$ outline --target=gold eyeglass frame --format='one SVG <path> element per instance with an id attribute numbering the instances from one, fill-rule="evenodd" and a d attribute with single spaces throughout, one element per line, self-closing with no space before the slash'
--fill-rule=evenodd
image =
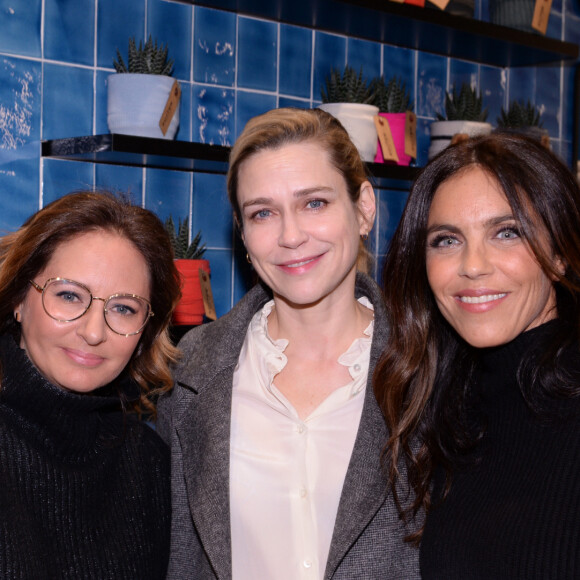
<path id="1" fill-rule="evenodd" d="M 137 335 L 142 332 L 150 318 L 154 316 L 150 301 L 139 295 L 127 293 L 120 293 L 114 294 L 106 298 L 102 298 L 94 296 L 88 287 L 83 284 L 73 280 L 60 277 L 54 277 L 46 280 L 42 287 L 32 280 L 29 280 L 30 284 L 42 295 L 42 303 L 44 311 L 49 317 L 58 322 L 71 322 L 77 320 L 86 314 L 92 305 L 94 300 L 99 300 L 103 302 L 103 314 L 106 325 L 111 331 L 118 335 L 126 337 Z M 44 301 L 44 293 L 47 286 L 54 281 L 61 281 L 75 284 L 85 289 L 88 293 L 90 297 L 90 302 L 82 314 L 71 319 L 60 319 L 53 316 L 47 311 Z M 118 297 L 124 297 L 137 298 L 144 301 L 149 306 L 149 311 L 143 325 L 137 331 L 127 334 L 121 333 L 112 328 L 109 323 L 106 316 L 107 310 L 106 305 L 109 300 Z"/>

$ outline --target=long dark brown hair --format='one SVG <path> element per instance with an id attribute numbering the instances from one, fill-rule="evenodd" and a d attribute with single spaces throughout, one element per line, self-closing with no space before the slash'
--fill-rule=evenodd
<path id="1" fill-rule="evenodd" d="M 154 413 L 151 397 L 172 388 L 172 378 L 169 365 L 177 359 L 178 352 L 171 342 L 168 331 L 173 311 L 180 297 L 180 277 L 174 265 L 172 248 L 162 223 L 152 212 L 130 203 L 128 198 L 108 192 L 83 191 L 66 195 L 49 204 L 27 220 L 19 230 L 0 238 L 0 334 L 19 333 L 18 325 L 13 316 L 14 308 L 23 301 L 30 288 L 29 280 L 33 280 L 46 266 L 58 246 L 82 234 L 101 230 L 115 233 L 132 243 L 145 260 L 150 278 L 152 310 L 154 314 L 143 330 L 139 343 L 128 365 L 128 373 L 140 388 L 139 400 L 130 404 L 137 412 Z"/>
<path id="2" fill-rule="evenodd" d="M 402 516 L 407 517 L 431 505 L 430 486 L 436 465 L 446 469 L 448 489 L 454 464 L 463 453 L 472 448 L 481 432 L 474 433 L 465 427 L 464 404 L 474 363 L 469 347 L 448 324 L 438 310 L 426 275 L 426 250 L 427 224 L 431 204 L 438 187 L 448 179 L 471 167 L 478 167 L 495 180 L 508 201 L 523 237 L 546 275 L 554 281 L 558 316 L 563 322 L 558 334 L 540 359 L 526 362 L 531 379 L 520 385 L 525 401 L 537 412 L 542 412 L 542 402 L 546 394 L 562 396 L 555 377 L 563 347 L 578 339 L 580 323 L 580 193 L 575 177 L 557 157 L 538 142 L 518 135 L 498 133 L 467 140 L 448 148 L 426 166 L 412 187 L 404 213 L 390 245 L 383 273 L 383 285 L 391 331 L 390 340 L 374 373 L 374 392 L 387 421 L 390 436 L 384 451 L 392 488 Z M 406 469 L 408 480 L 414 496 L 412 503 L 403 509 L 396 490 L 402 464 Z M 563 276 L 555 267 L 553 255 L 560 257 L 566 267 Z M 422 528 L 406 539 L 419 542 L 422 532 Z M 543 247 L 541 241 L 547 237 L 550 247 Z"/>

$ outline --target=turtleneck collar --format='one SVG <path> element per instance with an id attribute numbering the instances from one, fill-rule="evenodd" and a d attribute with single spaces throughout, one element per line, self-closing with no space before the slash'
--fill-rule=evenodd
<path id="1" fill-rule="evenodd" d="M 106 394 L 107 386 L 91 394 L 75 393 L 56 386 L 47 381 L 38 371 L 28 357 L 11 336 L 1 336 L 0 340 L 1 376 L 0 405 L 12 419 L 16 428 L 22 431 L 22 436 L 30 439 L 32 444 L 46 448 L 50 452 L 68 462 L 85 463 L 93 460 L 104 447 L 109 447 L 122 434 L 123 420 L 119 397 Z"/>

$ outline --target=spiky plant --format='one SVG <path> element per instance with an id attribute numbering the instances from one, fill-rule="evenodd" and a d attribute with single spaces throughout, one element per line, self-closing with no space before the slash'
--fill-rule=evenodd
<path id="1" fill-rule="evenodd" d="M 113 59 L 114 67 L 117 73 L 125 73 L 148 74 L 170 76 L 172 75 L 174 60 L 168 60 L 168 47 L 154 43 L 150 34 L 145 46 L 140 40 L 138 48 L 134 38 L 129 38 L 128 66 L 126 65 L 119 50 L 117 48 L 117 60 Z"/>
<path id="2" fill-rule="evenodd" d="M 325 80 L 325 88 L 321 86 L 321 98 L 323 103 L 352 103 L 371 104 L 374 98 L 374 93 L 372 88 L 368 82 L 364 79 L 362 66 L 358 75 L 352 68 L 347 65 L 342 75 L 338 70 L 331 69 L 331 73 Z"/>
<path id="3" fill-rule="evenodd" d="M 463 83 L 460 90 L 459 94 L 453 89 L 452 93 L 446 92 L 445 103 L 445 116 L 437 113 L 438 120 L 459 120 L 485 122 L 488 114 L 488 110 L 482 108 L 482 96 L 467 83 Z"/>
<path id="4" fill-rule="evenodd" d="M 371 85 L 375 95 L 373 102 L 379 109 L 380 113 L 403 113 L 413 109 L 414 104 L 410 97 L 410 93 L 407 91 L 405 83 L 399 77 L 392 77 L 387 83 L 383 76 L 373 80 Z"/>
<path id="5" fill-rule="evenodd" d="M 501 116 L 497 118 L 498 127 L 505 128 L 519 128 L 532 126 L 541 128 L 543 124 L 541 121 L 541 114 L 529 100 L 525 103 L 521 101 L 514 100 L 510 105 L 507 111 L 502 107 L 501 112 Z"/>
<path id="6" fill-rule="evenodd" d="M 174 252 L 174 259 L 191 259 L 189 260 L 201 259 L 206 249 L 205 243 L 200 246 L 201 236 L 201 231 L 197 233 L 191 243 L 189 243 L 189 232 L 188 217 L 184 221 L 179 220 L 177 230 L 176 230 L 174 222 L 171 216 L 166 219 L 164 224 L 166 232 L 169 236 Z"/>

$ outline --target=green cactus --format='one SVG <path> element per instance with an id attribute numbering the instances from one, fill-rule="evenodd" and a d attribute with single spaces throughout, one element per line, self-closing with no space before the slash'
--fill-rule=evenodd
<path id="1" fill-rule="evenodd" d="M 362 66 L 358 75 L 353 69 L 347 65 L 342 75 L 338 70 L 331 69 L 330 76 L 326 77 L 325 82 L 326 88 L 321 87 L 321 99 L 323 103 L 352 103 L 371 104 L 374 98 L 374 93 L 369 83 L 363 77 L 363 73 Z"/>
<path id="2" fill-rule="evenodd" d="M 518 128 L 532 126 L 541 128 L 543 124 L 541 121 L 541 114 L 532 103 L 528 100 L 526 104 L 522 101 L 513 100 L 507 111 L 502 107 L 501 112 L 501 116 L 497 118 L 498 127 L 505 128 Z"/>
<path id="3" fill-rule="evenodd" d="M 463 83 L 458 96 L 454 88 L 451 94 L 447 91 L 445 99 L 445 108 L 446 116 L 437 113 L 437 120 L 462 120 L 484 122 L 486 121 L 488 113 L 487 109 L 482 109 L 482 96 L 467 83 Z"/>
<path id="4" fill-rule="evenodd" d="M 191 259 L 189 260 L 201 259 L 206 249 L 205 243 L 200 246 L 201 236 L 201 231 L 195 236 L 191 243 L 189 243 L 189 232 L 188 217 L 184 221 L 179 220 L 177 231 L 171 215 L 165 221 L 164 225 L 174 251 L 174 259 Z"/>
<path id="5" fill-rule="evenodd" d="M 153 42 L 151 35 L 150 35 L 144 47 L 141 40 L 138 47 L 134 38 L 129 38 L 128 67 L 125 63 L 119 50 L 117 48 L 117 60 L 113 59 L 113 64 L 117 73 L 125 73 L 148 74 L 171 76 L 173 69 L 174 60 L 167 60 L 168 54 L 168 48 Z"/>
<path id="6" fill-rule="evenodd" d="M 393 77 L 386 83 L 384 77 L 375 78 L 371 84 L 375 95 L 373 104 L 379 107 L 379 111 L 383 113 L 403 113 L 413 109 L 414 105 L 410 98 L 410 93 L 407 91 L 405 83 L 399 77 Z"/>

